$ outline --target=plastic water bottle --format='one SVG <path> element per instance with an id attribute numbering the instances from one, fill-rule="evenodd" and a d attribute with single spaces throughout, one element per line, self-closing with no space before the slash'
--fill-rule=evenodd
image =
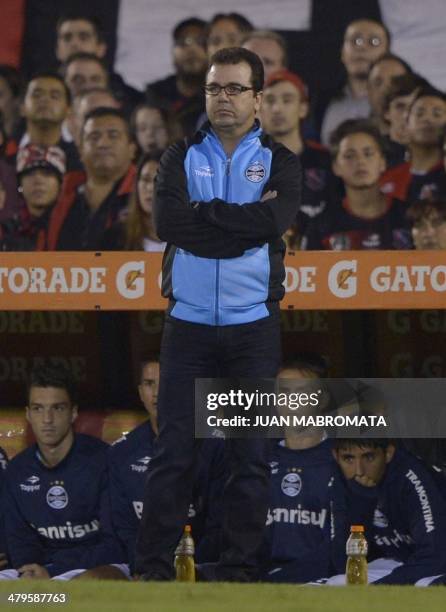
<path id="1" fill-rule="evenodd" d="M 367 556 L 368 550 L 368 544 L 364 534 L 364 527 L 361 525 L 353 525 L 346 545 L 347 562 L 346 567 L 346 584 L 351 585 L 364 585 L 368 584 Z"/>
<path id="2" fill-rule="evenodd" d="M 194 543 L 191 532 L 191 526 L 186 524 L 183 534 L 175 552 L 175 559 L 176 581 L 195 582 Z"/>

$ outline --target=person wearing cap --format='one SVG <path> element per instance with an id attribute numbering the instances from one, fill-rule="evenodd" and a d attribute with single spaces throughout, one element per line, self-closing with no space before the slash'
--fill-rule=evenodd
<path id="1" fill-rule="evenodd" d="M 303 173 L 302 205 L 298 213 L 297 224 L 287 235 L 289 248 L 298 248 L 299 238 L 304 232 L 309 220 L 323 211 L 330 201 L 333 176 L 331 170 L 330 156 L 327 150 L 316 142 L 304 139 L 301 128 L 302 122 L 307 116 L 309 109 L 308 91 L 306 85 L 298 75 L 288 70 L 280 70 L 271 74 L 266 82 L 261 110 L 261 120 L 264 130 L 276 140 L 300 157 Z"/>
<path id="2" fill-rule="evenodd" d="M 176 73 L 158 81 L 148 84 L 146 90 L 147 102 L 163 108 L 174 115 L 180 124 L 185 136 L 192 136 L 195 131 L 199 119 L 204 112 L 205 108 L 203 91 L 204 79 L 208 61 L 206 50 L 206 22 L 195 17 L 191 17 L 177 24 L 173 31 L 173 60 Z"/>
<path id="3" fill-rule="evenodd" d="M 23 198 L 23 205 L 15 215 L 0 227 L 0 250 L 33 250 L 42 246 L 50 214 L 59 196 L 66 167 L 66 160 L 64 152 L 58 146 L 42 147 L 31 144 L 19 149 L 17 156 L 17 167 L 18 189 Z"/>

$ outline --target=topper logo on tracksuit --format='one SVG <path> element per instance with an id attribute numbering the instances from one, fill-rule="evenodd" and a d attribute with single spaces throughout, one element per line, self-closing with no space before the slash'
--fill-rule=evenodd
<path id="1" fill-rule="evenodd" d="M 47 502 L 50 507 L 57 510 L 64 509 L 68 504 L 68 495 L 64 487 L 59 484 L 54 484 L 48 491 L 46 497 Z"/>
<path id="2" fill-rule="evenodd" d="M 208 165 L 204 165 L 199 168 L 194 170 L 196 175 L 196 176 L 203 177 L 207 177 L 211 178 L 214 177 L 214 173 L 213 169 L 209 166 Z"/>
<path id="3" fill-rule="evenodd" d="M 245 172 L 245 177 L 250 181 L 256 183 L 261 182 L 265 178 L 266 174 L 266 170 L 262 163 L 257 162 L 252 163 L 254 164 L 249 165 Z"/>
<path id="4" fill-rule="evenodd" d="M 291 472 L 286 474 L 283 478 L 281 484 L 281 488 L 283 493 L 288 496 L 293 497 L 297 496 L 300 492 L 302 488 L 302 480 L 299 474 L 295 472 Z"/>
<path id="5" fill-rule="evenodd" d="M 26 483 L 24 484 L 25 483 L 20 484 L 20 488 L 22 491 L 29 492 L 35 492 L 40 490 L 40 484 L 36 484 L 40 481 L 39 477 L 33 475 L 26 479 Z M 28 483 L 30 484 L 25 484 Z"/>
<path id="6" fill-rule="evenodd" d="M 152 457 L 146 456 L 139 459 L 138 460 L 137 459 L 138 464 L 132 464 L 130 465 L 132 471 L 140 472 L 144 472 L 148 470 L 148 465 Z M 144 464 L 142 465 L 137 465 L 140 463 Z"/>

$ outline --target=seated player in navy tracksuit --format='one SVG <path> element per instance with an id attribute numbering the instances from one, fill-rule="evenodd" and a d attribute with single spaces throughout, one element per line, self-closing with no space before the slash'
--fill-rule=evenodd
<path id="1" fill-rule="evenodd" d="M 267 557 L 261 579 L 267 581 L 304 583 L 330 574 L 330 512 L 329 483 L 336 465 L 332 453 L 332 441 L 326 438 L 323 430 L 301 432 L 291 429 L 285 429 L 285 439 L 275 444 L 271 458 L 271 488 L 269 509 L 267 519 L 266 544 L 264 553 Z M 301 355 L 283 369 L 279 375 L 280 379 L 299 379 L 304 378 L 315 379 L 326 375 L 326 365 L 322 359 L 315 356 Z M 284 383 L 280 383 L 282 392 Z"/>
<path id="2" fill-rule="evenodd" d="M 428 584 L 442 580 L 441 575 L 446 574 L 446 502 L 439 485 L 442 481 L 435 477 L 423 463 L 407 451 L 384 439 L 339 440 L 335 442 L 334 454 L 339 466 L 332 488 L 333 530 L 333 560 L 338 572 L 345 572 L 345 546 L 351 524 L 363 524 L 366 530 L 365 534 L 369 544 L 369 570 L 380 566 L 381 572 L 369 571 L 369 581 L 375 584 Z"/>
<path id="3" fill-rule="evenodd" d="M 142 362 L 140 383 L 138 389 L 140 398 L 148 414 L 149 418 L 128 434 L 117 440 L 109 450 L 110 494 L 113 526 L 127 552 L 127 560 L 133 574 L 136 540 L 143 508 L 144 487 L 158 429 L 157 422 L 157 401 L 159 377 L 159 364 L 156 357 L 152 357 Z M 189 517 L 196 546 L 195 561 L 200 562 L 213 562 L 219 559 L 222 500 L 222 494 L 226 477 L 223 440 L 216 438 L 203 441 L 198 457 L 192 503 L 189 510 Z"/>
<path id="4" fill-rule="evenodd" d="M 108 499 L 107 452 L 108 445 L 96 438 L 73 433 L 73 424 L 77 416 L 75 392 L 70 373 L 63 368 L 39 367 L 31 373 L 26 414 L 37 443 L 20 453 L 10 461 L 6 473 L 4 504 L 5 526 L 7 546 L 12 565 L 23 578 L 48 578 L 62 575 L 66 580 L 89 569 L 123 562 L 123 552 L 117 539 L 112 532 Z M 110 569 L 108 577 L 125 577 L 117 567 Z"/>

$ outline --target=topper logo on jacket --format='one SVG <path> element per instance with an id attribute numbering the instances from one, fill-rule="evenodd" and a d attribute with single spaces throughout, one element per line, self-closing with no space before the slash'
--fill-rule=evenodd
<path id="1" fill-rule="evenodd" d="M 245 171 L 245 177 L 250 181 L 256 183 L 261 182 L 265 178 L 266 174 L 266 169 L 260 162 L 255 162 L 249 166 Z"/>

